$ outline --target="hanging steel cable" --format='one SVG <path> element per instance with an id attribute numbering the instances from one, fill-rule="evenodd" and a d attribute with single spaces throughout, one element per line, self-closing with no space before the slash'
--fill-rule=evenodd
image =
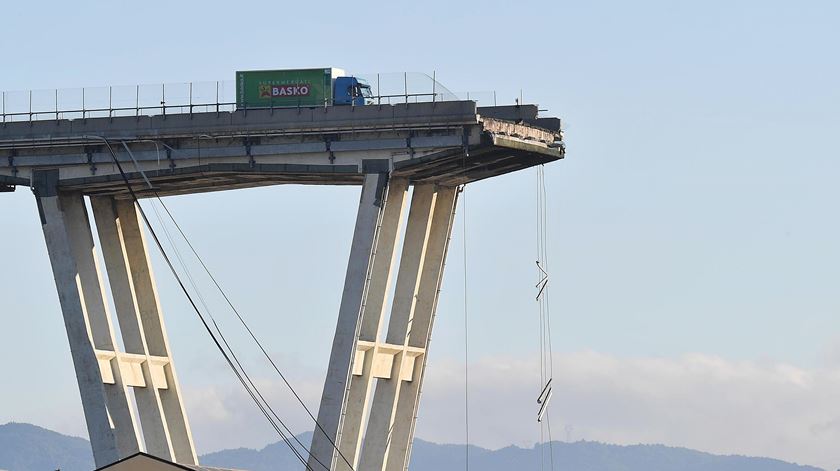
<path id="1" fill-rule="evenodd" d="M 462 254 L 463 258 L 463 297 L 464 339 L 464 410 L 465 432 L 465 470 L 469 471 L 470 461 L 470 455 L 469 450 L 470 444 L 469 413 L 469 351 L 468 294 L 467 234 L 467 204 L 465 191 L 467 183 L 463 183 L 459 189 L 460 197 L 463 208 L 463 225 L 462 236 L 463 250 Z M 467 170 L 466 160 L 469 156 L 469 145 L 465 145 L 461 160 L 461 172 L 466 182 Z"/>
<path id="2" fill-rule="evenodd" d="M 464 326 L 464 381 L 465 385 L 464 394 L 465 424 L 465 467 L 467 471 L 469 470 L 469 451 L 470 441 L 469 418 L 469 352 L 468 343 L 469 337 L 468 308 L 468 276 L 467 253 L 467 208 L 465 190 L 464 184 L 461 189 L 462 195 L 461 195 L 464 217 L 462 237 L 463 239 L 463 262 L 464 284 L 463 288 Z"/>
<path id="3" fill-rule="evenodd" d="M 540 361 L 540 393 L 537 399 L 539 407 L 537 418 L 540 429 L 540 446 L 541 469 L 545 469 L 545 439 L 547 433 L 550 469 L 554 471 L 554 455 L 549 412 L 548 407 L 553 394 L 552 386 L 553 376 L 553 353 L 550 316 L 549 290 L 548 239 L 547 200 L 546 196 L 544 167 L 540 164 L 537 168 L 536 201 L 536 238 L 537 258 L 536 263 L 538 280 L 535 286 L 537 290 L 536 300 L 538 305 L 539 327 Z"/>
<path id="4" fill-rule="evenodd" d="M 295 456 L 305 467 L 309 471 L 313 471 L 301 454 L 294 446 L 280 427 L 288 431 L 308 454 L 309 450 L 294 436 L 286 425 L 270 407 L 256 386 L 244 370 L 238 370 L 237 365 L 242 366 L 231 349 L 229 353 L 218 339 L 221 338 L 224 343 L 229 346 L 213 320 L 218 332 L 218 337 L 209 324 L 190 293 L 168 254 L 167 254 L 159 237 L 155 231 L 142 207 L 136 194 L 109 141 L 103 137 L 97 136 L 91 136 L 104 142 L 125 184 L 127 189 L 156 245 L 179 286 L 208 334 L 228 365 L 258 408 L 287 445 Z M 330 469 L 317 459 L 315 461 L 325 469 Z M 231 358 L 236 359 L 236 364 Z M 269 409 L 274 416 L 269 414 Z M 148 180 L 143 173 L 144 179 Z M 261 398 L 264 403 L 260 403 Z"/>
<path id="5" fill-rule="evenodd" d="M 186 265 L 175 242 L 171 236 L 156 207 L 152 204 L 152 208 L 176 257 L 180 264 L 184 273 L 193 289 L 195 294 L 211 321 L 217 333 L 245 379 L 249 384 L 251 388 L 270 414 L 278 421 L 285 430 L 294 440 L 299 445 L 305 449 L 307 448 L 282 421 L 248 375 L 235 352 L 228 342 L 211 312 L 209 307 L 195 282 L 193 277 Z M 163 207 L 168 211 L 168 209 L 162 201 L 158 198 Z M 284 440 L 289 439 L 283 434 Z"/>
<path id="6" fill-rule="evenodd" d="M 198 253 L 183 230 L 162 200 L 158 197 L 165 211 L 200 264 L 212 282 L 248 333 L 250 337 L 258 347 L 263 355 L 296 399 L 298 403 L 302 406 L 315 425 L 327 438 L 338 454 L 349 467 L 353 471 L 353 466 L 339 448 L 335 442 L 323 428 L 311 411 L 268 353 L 260 340 L 259 340 L 238 310 L 234 305 L 226 292 L 209 269 L 202 258 Z"/>
<path id="7" fill-rule="evenodd" d="M 197 251 L 190 240 L 158 193 L 154 189 L 145 174 L 139 167 L 137 162 L 127 144 L 123 140 L 122 144 L 137 169 L 153 192 L 155 197 L 201 266 L 234 314 L 275 371 L 280 377 L 286 386 L 314 423 L 315 427 L 325 435 L 333 448 L 350 469 L 354 470 L 353 466 L 339 448 L 335 442 L 324 429 L 304 402 L 298 393 L 268 353 L 262 343 L 256 336 L 241 314 Z M 205 309 L 209 310 L 189 271 L 180 256 L 177 246 L 169 235 L 165 225 L 158 215 L 159 220 L 185 272 Z M 177 151 L 166 144 L 150 140 L 159 151 L 159 146 L 162 145 L 171 151 Z M 153 207 L 157 215 L 157 210 Z"/>

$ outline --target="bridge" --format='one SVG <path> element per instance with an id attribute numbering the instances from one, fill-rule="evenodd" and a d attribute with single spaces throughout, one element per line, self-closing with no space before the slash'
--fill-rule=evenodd
<path id="1" fill-rule="evenodd" d="M 166 113 L 150 116 L 78 117 L 5 122 L 0 125 L 0 192 L 28 186 L 35 195 L 60 302 L 96 464 L 98 468 L 141 451 L 184 464 L 197 464 L 196 454 L 170 349 L 148 251 L 149 245 L 136 199 L 283 184 L 358 185 L 361 192 L 335 334 L 309 458 L 309 469 L 404 470 L 408 464 L 430 338 L 460 186 L 564 158 L 564 148 L 559 119 L 538 117 L 537 105 L 478 107 L 474 100 L 384 105 Z M 107 272 L 117 325 L 112 320 L 103 279 Z M 84 198 L 90 199 L 95 227 L 91 225 Z M 394 297 L 384 335 L 386 309 L 390 295 Z M 125 352 L 117 348 L 116 331 L 122 336 Z M 95 248 L 92 230 L 96 229 L 101 246 Z M 98 250 L 106 266 L 99 266 Z M 390 287 L 393 272 L 397 283 Z"/>

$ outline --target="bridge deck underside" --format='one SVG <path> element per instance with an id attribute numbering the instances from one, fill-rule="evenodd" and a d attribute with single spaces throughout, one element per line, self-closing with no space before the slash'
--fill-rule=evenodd
<path id="1" fill-rule="evenodd" d="M 127 172 L 126 176 L 138 197 L 167 196 L 285 184 L 340 185 L 361 185 L 365 176 L 356 165 L 343 165 L 247 164 L 211 163 L 202 166 L 160 171 L 156 170 L 144 173 L 154 188 L 150 189 L 140 172 Z M 421 162 L 408 162 L 403 165 L 394 165 L 393 176 L 407 177 L 413 183 L 435 183 L 445 186 L 455 186 L 557 160 L 552 157 L 521 150 L 489 146 L 471 151 L 468 156 L 463 152 L 449 152 L 424 158 Z M 108 175 L 99 177 L 89 177 L 62 181 L 62 189 L 93 195 L 110 195 L 130 197 L 127 186 L 121 175 Z"/>
<path id="2" fill-rule="evenodd" d="M 119 160 L 133 189 L 139 197 L 176 195 L 281 184 L 361 185 L 372 164 L 378 173 L 384 170 L 415 183 L 434 183 L 446 186 L 456 186 L 564 158 L 560 131 L 478 115 L 474 102 L 447 103 L 373 107 L 362 109 L 282 110 L 200 114 L 185 116 L 97 119 L 7 124 L 0 128 L 0 190 L 16 185 L 29 185 L 34 171 L 59 169 L 59 188 L 94 195 L 130 196 L 126 184 L 113 159 Z"/>

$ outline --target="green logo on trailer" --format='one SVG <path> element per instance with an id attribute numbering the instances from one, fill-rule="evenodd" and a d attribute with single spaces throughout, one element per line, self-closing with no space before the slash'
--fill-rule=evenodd
<path id="1" fill-rule="evenodd" d="M 237 108 L 259 108 L 304 106 L 306 107 L 332 105 L 332 79 L 330 69 L 301 69 L 297 70 L 243 71 L 237 72 Z"/>

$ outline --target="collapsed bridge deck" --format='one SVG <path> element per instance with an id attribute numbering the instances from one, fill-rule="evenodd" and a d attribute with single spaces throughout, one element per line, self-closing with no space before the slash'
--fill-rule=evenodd
<path id="1" fill-rule="evenodd" d="M 366 173 L 388 171 L 394 176 L 408 178 L 412 183 L 431 182 L 446 186 L 454 186 L 561 159 L 565 156 L 558 118 L 538 118 L 536 105 L 479 108 L 471 101 L 349 107 L 293 108 L 148 116 L 14 122 L 0 125 L 0 187 L 31 186 L 33 171 L 54 169 L 60 189 L 92 195 L 126 196 L 127 189 L 114 161 L 112 149 L 140 197 L 152 195 L 143 174 L 161 196 L 280 184 L 361 184 Z"/>

